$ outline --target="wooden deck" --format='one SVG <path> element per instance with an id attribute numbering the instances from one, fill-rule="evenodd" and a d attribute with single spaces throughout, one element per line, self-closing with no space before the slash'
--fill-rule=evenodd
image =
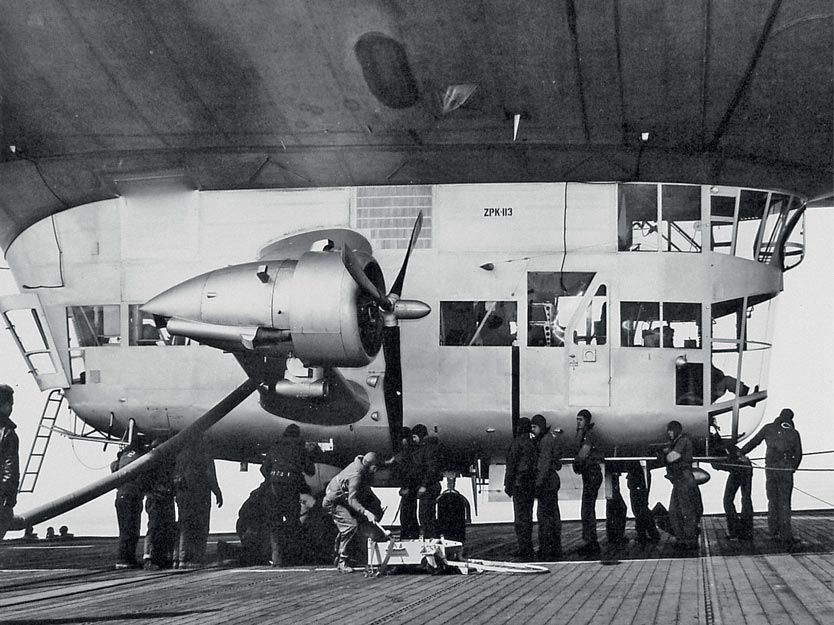
<path id="1" fill-rule="evenodd" d="M 794 514 L 795 535 L 803 542 L 799 552 L 781 553 L 765 537 L 766 519 L 756 516 L 756 540 L 748 544 L 725 540 L 723 518 L 706 516 L 699 553 L 685 557 L 675 552 L 666 538 L 659 545 L 608 548 L 604 541 L 604 525 L 600 523 L 603 551 L 601 558 L 590 560 L 568 553 L 563 561 L 546 564 L 550 574 L 532 575 L 485 574 L 463 575 L 397 574 L 367 579 L 359 572 L 347 576 L 324 568 L 274 569 L 266 567 L 241 568 L 219 562 L 201 570 L 152 572 L 111 570 L 116 539 L 77 539 L 58 543 L 6 541 L 0 547 L 0 621 L 5 625 L 50 625 L 84 623 L 246 624 L 283 623 L 395 624 L 400 623 L 630 624 L 663 623 L 755 625 L 826 624 L 834 622 L 834 512 Z M 469 527 L 467 545 L 472 557 L 505 561 L 515 544 L 511 525 L 481 525 Z M 579 522 L 563 523 L 564 545 L 566 552 L 579 545 Z M 209 553 L 216 554 L 214 538 Z"/>

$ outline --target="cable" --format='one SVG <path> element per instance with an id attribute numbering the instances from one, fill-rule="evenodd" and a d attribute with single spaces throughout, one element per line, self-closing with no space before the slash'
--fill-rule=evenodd
<path id="1" fill-rule="evenodd" d="M 816 500 L 829 506 L 834 507 L 834 503 L 829 502 L 816 496 L 809 493 L 793 485 L 793 489 L 811 498 Z"/>
<path id="2" fill-rule="evenodd" d="M 60 284 L 56 285 L 22 285 L 22 288 L 29 289 L 37 289 L 41 288 L 46 289 L 63 288 L 65 285 L 63 273 L 63 250 L 60 243 L 55 222 L 55 217 L 54 214 L 50 216 L 54 238 L 59 256 L 59 261 L 58 265 Z"/>
<path id="3" fill-rule="evenodd" d="M 767 471 L 815 472 L 834 472 L 834 468 L 801 468 L 793 469 L 789 468 L 765 467 L 754 464 L 750 465 L 721 462 L 711 462 L 711 464 L 727 467 L 752 468 Z"/>
<path id="4" fill-rule="evenodd" d="M 71 208 L 71 205 L 61 197 L 56 192 L 46 179 L 42 171 L 38 162 L 34 159 L 23 154 L 19 148 L 13 148 L 12 153 L 18 158 L 24 160 L 32 164 L 44 185 L 65 210 Z M 24 289 L 52 288 L 63 288 L 65 285 L 64 281 L 62 264 L 63 260 L 63 252 L 58 237 L 53 213 L 51 220 L 55 239 L 59 254 L 59 269 L 60 285 L 38 285 L 34 286 L 26 285 L 21 285 Z M 6 266 L 0 269 L 9 269 Z"/>
<path id="5" fill-rule="evenodd" d="M 802 457 L 817 455 L 828 454 L 834 453 L 834 450 L 822 450 L 824 451 L 804 452 L 802 453 Z M 765 460 L 765 457 L 757 457 L 753 458 L 748 458 L 752 461 L 758 461 Z"/>
<path id="6" fill-rule="evenodd" d="M 109 462 L 102 466 L 93 466 L 89 465 L 83 461 L 79 455 L 77 450 L 75 446 L 75 441 L 71 439 L 71 447 L 76 460 L 83 466 L 88 470 L 99 471 L 104 469 L 110 466 Z"/>
<path id="7" fill-rule="evenodd" d="M 37 172 L 43 183 L 52 195 L 60 202 L 64 209 L 68 209 L 71 207 L 69 203 L 59 196 L 53 188 L 47 181 L 42 172 L 38 163 L 35 159 L 24 155 L 18 147 L 11 152 L 17 157 L 33 164 Z"/>
<path id="8" fill-rule="evenodd" d="M 833 508 L 834 504 L 825 500 L 799 488 L 795 485 L 793 485 L 792 489 Z M 787 469 L 762 467 L 753 463 L 752 468 L 768 471 L 795 471 L 791 469 Z M 796 471 L 834 471 L 834 469 L 796 469 Z M 748 466 L 746 465 L 742 465 L 726 463 L 714 463 L 724 466 Z M 811 452 L 814 453 L 830 453 L 828 452 Z"/>
<path id="9" fill-rule="evenodd" d="M 786 468 L 764 467 L 753 467 L 763 469 L 766 471 L 784 471 L 807 472 L 834 472 L 834 468 L 800 468 L 794 469 Z"/>

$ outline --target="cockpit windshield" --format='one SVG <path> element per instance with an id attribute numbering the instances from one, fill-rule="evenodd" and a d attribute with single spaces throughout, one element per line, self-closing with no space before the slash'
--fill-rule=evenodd
<path id="1" fill-rule="evenodd" d="M 700 253 L 707 244 L 710 251 L 765 263 L 777 263 L 784 271 L 798 265 L 804 256 L 804 231 L 801 223 L 804 201 L 800 197 L 784 193 L 716 186 L 704 187 L 689 185 L 630 183 L 620 185 L 618 205 L 618 250 L 633 252 L 681 252 Z"/>

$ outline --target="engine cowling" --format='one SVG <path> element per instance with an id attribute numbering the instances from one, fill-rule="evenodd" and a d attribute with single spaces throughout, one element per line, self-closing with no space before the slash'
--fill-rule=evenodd
<path id="1" fill-rule="evenodd" d="M 369 363 L 379 351 L 382 341 L 383 318 L 374 301 L 361 290 L 345 270 L 339 253 L 311 253 L 301 256 L 296 266 L 289 291 L 290 329 L 295 354 L 305 363 L 326 364 L 341 366 L 362 366 Z M 363 269 L 374 284 L 384 291 L 384 278 L 375 260 L 362 254 Z"/>
<path id="2" fill-rule="evenodd" d="M 366 365 L 375 357 L 381 347 L 383 323 L 382 315 L 373 299 L 359 287 L 344 267 L 339 252 L 306 252 L 296 260 L 267 260 L 222 268 L 190 279 L 158 295 L 142 307 L 143 311 L 153 314 L 169 326 L 169 331 L 231 352 L 256 351 L 270 353 L 291 351 L 308 366 L 333 366 L 354 367 Z M 380 289 L 384 291 L 384 277 L 376 261 L 368 254 L 356 252 L 364 274 Z"/>

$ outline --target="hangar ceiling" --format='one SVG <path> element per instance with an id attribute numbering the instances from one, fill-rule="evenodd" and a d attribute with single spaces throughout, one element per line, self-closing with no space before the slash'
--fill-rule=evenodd
<path id="1" fill-rule="evenodd" d="M 57 210 L 117 195 L 119 180 L 183 174 L 198 189 L 217 189 L 518 181 L 674 181 L 787 189 L 815 198 L 831 196 L 834 83 L 831 0 L 484 0 L 407 1 L 403 0 L 210 0 L 184 3 L 165 0 L 0 0 L 0 246 L 5 247 L 22 229 Z"/>

